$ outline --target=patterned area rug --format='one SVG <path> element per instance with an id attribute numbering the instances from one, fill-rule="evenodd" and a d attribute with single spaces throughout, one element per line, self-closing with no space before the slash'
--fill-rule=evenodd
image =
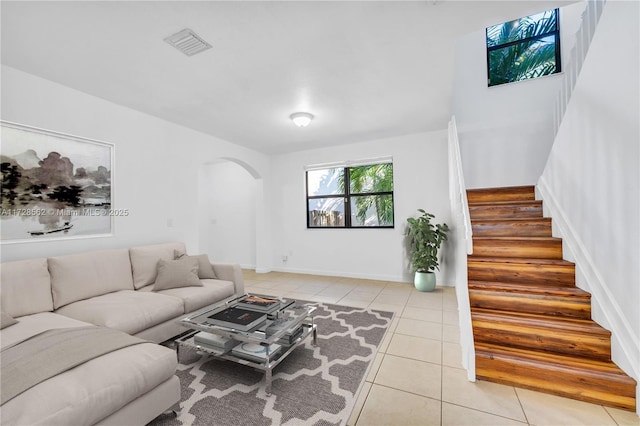
<path id="1" fill-rule="evenodd" d="M 177 418 L 170 414 L 163 415 L 151 422 L 149 426 L 180 425 L 221 425 L 228 426 L 251 425 L 343 425 L 347 422 L 355 403 L 357 393 L 364 382 L 368 371 L 393 317 L 391 312 L 368 310 L 330 304 L 302 302 L 317 307 L 313 315 L 318 328 L 318 345 L 313 347 L 311 336 L 273 370 L 272 395 L 267 397 L 264 388 L 263 372 L 228 361 L 220 361 L 186 348 L 181 348 L 177 374 L 180 379 L 182 390 L 181 413 Z"/>

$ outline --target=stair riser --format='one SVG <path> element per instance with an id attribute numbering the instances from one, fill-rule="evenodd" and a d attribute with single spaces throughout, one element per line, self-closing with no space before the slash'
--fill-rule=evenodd
<path id="1" fill-rule="evenodd" d="M 506 221 L 502 222 L 478 221 L 472 222 L 473 237 L 499 237 L 518 236 L 523 237 L 527 236 L 532 237 L 551 237 L 552 233 L 551 220 L 532 219 L 531 221 L 516 221 L 510 222 Z"/>
<path id="2" fill-rule="evenodd" d="M 534 390 L 597 404 L 601 404 L 628 410 L 635 410 L 635 384 L 630 384 L 619 378 L 595 374 L 586 374 L 582 371 L 574 371 L 570 369 L 550 368 L 544 365 L 537 365 L 527 360 L 505 359 L 501 357 L 480 352 L 476 352 L 476 377 L 482 379 L 502 384 Z"/>
<path id="3" fill-rule="evenodd" d="M 477 291 L 470 289 L 469 293 L 471 308 L 477 308 L 490 309 L 500 311 L 511 311 L 535 314 L 583 319 L 591 319 L 591 307 L 590 300 L 578 299 L 574 297 L 557 297 L 534 295 L 526 295 L 498 293 L 483 291 Z"/>
<path id="4" fill-rule="evenodd" d="M 524 284 L 537 284 L 544 285 L 571 286 L 575 286 L 575 269 L 574 265 L 544 265 L 509 263 L 504 263 L 474 262 L 471 258 L 468 262 L 468 279 L 471 280 L 501 282 Z"/>
<path id="5" fill-rule="evenodd" d="M 604 361 L 611 361 L 610 339 L 599 336 L 595 336 L 560 330 L 547 330 L 530 327 L 509 327 L 501 324 L 472 320 L 475 342 L 495 344 L 503 346 L 575 356 Z"/>
<path id="6" fill-rule="evenodd" d="M 498 257 L 552 259 L 562 259 L 562 241 L 558 239 L 541 241 L 533 240 L 524 241 L 518 240 L 513 240 L 481 239 L 473 238 L 473 253 L 475 256 Z"/>
<path id="7" fill-rule="evenodd" d="M 469 203 L 500 201 L 510 201 L 535 200 L 535 188 L 532 186 L 521 186 L 523 187 L 493 188 L 470 190 L 467 191 L 467 198 Z"/>
<path id="8" fill-rule="evenodd" d="M 469 205 L 470 218 L 473 220 L 478 219 L 493 219 L 524 218 L 539 218 L 543 217 L 543 212 L 541 202 L 531 202 L 533 203 L 522 205 Z"/>

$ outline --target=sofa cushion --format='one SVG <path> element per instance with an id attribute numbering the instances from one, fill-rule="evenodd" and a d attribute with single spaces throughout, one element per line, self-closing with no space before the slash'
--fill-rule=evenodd
<path id="1" fill-rule="evenodd" d="M 2 406 L 2 425 L 94 425 L 114 412 L 143 396 L 174 375 L 177 364 L 175 351 L 160 345 L 149 343 L 142 343 L 106 354 L 64 372 L 31 388 Z"/>
<path id="2" fill-rule="evenodd" d="M 122 331 L 133 335 L 141 331 L 182 315 L 184 311 L 182 300 L 162 294 L 129 290 L 123 290 L 72 303 L 57 310 L 57 313 L 82 321 Z"/>
<path id="3" fill-rule="evenodd" d="M 207 255 L 205 254 L 190 256 L 185 253 L 180 253 L 177 249 L 174 253 L 175 255 L 175 259 L 180 260 L 186 258 L 195 258 L 198 262 L 198 277 L 201 279 L 216 279 L 217 277 L 214 271 L 210 261 Z"/>
<path id="4" fill-rule="evenodd" d="M 198 264 L 197 260 L 193 258 L 181 258 L 183 259 L 167 261 L 161 258 L 158 262 L 158 268 L 157 277 L 152 291 L 157 291 L 175 288 L 193 286 L 202 286 L 197 274 Z"/>
<path id="5" fill-rule="evenodd" d="M 0 267 L 0 278 L 1 310 L 14 318 L 42 312 L 52 311 L 54 307 L 51 289 L 50 276 L 47 266 L 47 258 L 40 258 L 20 261 L 2 263 Z"/>
<path id="6" fill-rule="evenodd" d="M 205 279 L 201 280 L 203 287 L 186 287 L 169 289 L 158 292 L 159 294 L 171 296 L 181 299 L 184 305 L 184 312 L 189 313 L 227 298 L 233 296 L 234 292 L 234 284 L 230 281 Z M 149 285 L 138 290 L 140 292 L 149 292 L 153 290 L 153 285 Z"/>
<path id="7" fill-rule="evenodd" d="M 49 258 L 48 263 L 51 276 L 51 285 L 53 294 L 54 308 L 57 309 L 70 303 L 121 290 L 133 290 L 133 285 L 131 273 L 131 267 L 128 250 L 124 249 L 99 251 Z"/>
<path id="8" fill-rule="evenodd" d="M 12 325 L 16 324 L 17 322 L 15 319 L 8 314 L 4 312 L 0 312 L 0 329 L 3 329 Z"/>
<path id="9" fill-rule="evenodd" d="M 2 425 L 55 425 L 94 424 L 121 407 L 143 395 L 174 374 L 177 363 L 175 351 L 156 344 L 145 343 L 118 350 L 102 356 L 71 369 L 45 381 L 7 402 L 2 407 Z M 20 317 L 18 323 L 2 331 L 1 346 L 6 348 L 47 330 L 72 327 L 83 327 L 91 324 L 50 312 L 44 312 Z"/>
<path id="10" fill-rule="evenodd" d="M 17 318 L 17 324 L 2 330 L 2 337 L 0 341 L 0 345 L 2 349 L 16 344 L 45 331 L 53 329 L 90 326 L 91 324 L 73 319 L 62 315 L 51 312 L 43 312 L 24 316 Z"/>
<path id="11" fill-rule="evenodd" d="M 174 252 L 185 253 L 186 249 L 184 243 L 169 243 L 165 244 L 152 245 L 132 248 L 129 251 L 132 268 L 133 276 L 133 283 L 135 290 L 155 282 L 157 275 L 157 264 L 160 259 L 169 260 L 174 260 Z"/>

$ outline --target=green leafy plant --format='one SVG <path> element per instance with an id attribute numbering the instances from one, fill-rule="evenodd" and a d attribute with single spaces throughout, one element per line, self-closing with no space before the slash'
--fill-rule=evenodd
<path id="1" fill-rule="evenodd" d="M 411 254 L 411 264 L 414 272 L 431 272 L 436 269 L 439 269 L 439 263 L 437 255 L 443 241 L 447 240 L 447 233 L 449 229 L 446 223 L 440 224 L 432 224 L 430 220 L 436 217 L 422 209 L 417 209 L 422 214 L 417 218 L 411 217 L 407 219 L 408 223 L 406 233 L 409 239 L 410 250 Z"/>

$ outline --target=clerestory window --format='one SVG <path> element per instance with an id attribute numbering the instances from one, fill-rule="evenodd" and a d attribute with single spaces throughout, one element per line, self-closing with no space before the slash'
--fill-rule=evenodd
<path id="1" fill-rule="evenodd" d="M 367 164 L 359 163 L 355 165 L 336 165 L 329 167 L 308 167 L 306 173 L 307 203 L 307 228 L 394 228 L 393 187 L 393 163 L 389 160 Z"/>
<path id="2" fill-rule="evenodd" d="M 561 66 L 559 16 L 558 8 L 489 27 L 486 30 L 488 85 L 492 86 L 539 77 L 560 72 Z"/>

